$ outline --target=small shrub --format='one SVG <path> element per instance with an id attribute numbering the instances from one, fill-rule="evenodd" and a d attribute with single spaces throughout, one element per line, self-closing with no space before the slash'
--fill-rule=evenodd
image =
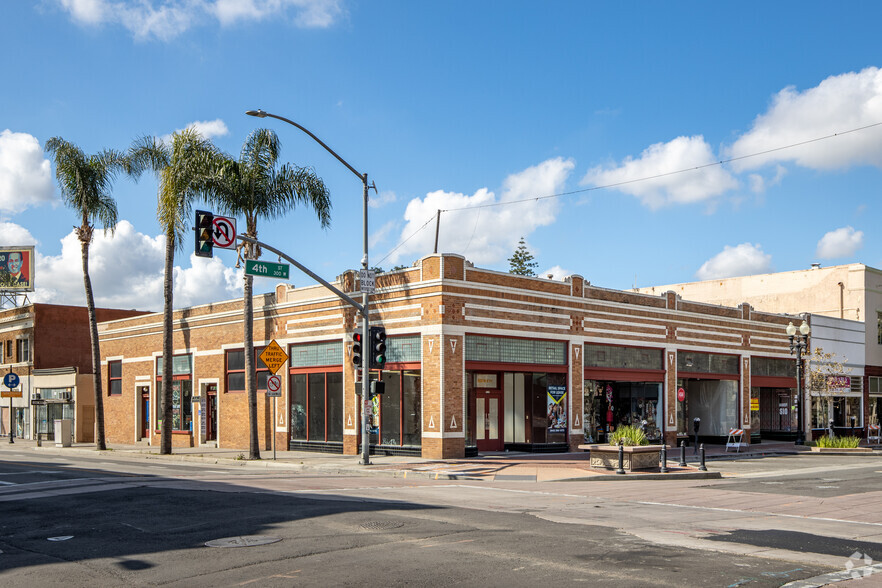
<path id="1" fill-rule="evenodd" d="M 609 435 L 609 445 L 618 445 L 621 438 L 622 444 L 626 446 L 631 446 L 648 445 L 649 441 L 646 437 L 644 433 L 640 428 L 632 426 L 621 426 Z"/>
<path id="2" fill-rule="evenodd" d="M 852 436 L 844 436 L 832 438 L 825 436 L 815 440 L 814 445 L 820 448 L 858 448 L 860 443 L 860 438 Z"/>

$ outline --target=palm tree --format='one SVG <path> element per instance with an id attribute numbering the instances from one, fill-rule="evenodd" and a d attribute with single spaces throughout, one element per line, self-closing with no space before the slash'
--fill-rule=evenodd
<path id="1" fill-rule="evenodd" d="M 323 182 L 312 169 L 285 164 L 277 168 L 281 146 L 277 135 L 269 129 L 257 129 L 248 136 L 241 150 L 238 162 L 228 157 L 219 165 L 210 187 L 208 197 L 222 212 L 235 216 L 245 216 L 246 236 L 257 239 L 257 222 L 259 218 L 270 219 L 282 217 L 298 204 L 306 205 L 315 211 L 323 228 L 329 226 L 331 205 L 329 193 Z M 249 459 L 260 459 L 257 420 L 257 393 L 254 366 L 252 276 L 245 275 L 243 289 L 244 339 L 244 354 L 250 437 Z M 244 259 L 259 259 L 261 252 L 259 247 L 245 242 Z"/>
<path id="2" fill-rule="evenodd" d="M 93 236 L 93 221 L 100 221 L 106 231 L 114 231 L 118 217 L 116 203 L 111 194 L 112 185 L 117 172 L 124 166 L 125 157 L 114 150 L 104 150 L 97 154 L 87 156 L 79 147 L 59 137 L 53 137 L 45 144 L 45 150 L 54 155 L 57 181 L 65 204 L 74 210 L 80 217 L 80 225 L 74 229 L 81 244 L 82 266 L 91 340 L 92 370 L 94 375 L 96 446 L 98 450 L 106 450 L 102 381 L 100 369 L 100 355 L 94 299 L 89 272 L 89 249 Z"/>
<path id="3" fill-rule="evenodd" d="M 191 127 L 174 133 L 169 142 L 153 137 L 142 137 L 135 140 L 128 153 L 128 173 L 137 179 L 145 170 L 152 170 L 159 178 L 157 217 L 166 238 L 164 277 L 164 304 L 162 386 L 160 405 L 162 413 L 160 453 L 169 455 L 172 451 L 171 426 L 172 420 L 173 308 L 173 280 L 175 251 L 182 249 L 193 202 L 203 191 L 218 152 L 213 144 Z"/>

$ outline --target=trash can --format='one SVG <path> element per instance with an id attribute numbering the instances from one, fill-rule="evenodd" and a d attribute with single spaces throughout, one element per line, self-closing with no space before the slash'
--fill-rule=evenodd
<path id="1" fill-rule="evenodd" d="M 72 423 L 71 419 L 56 419 L 54 422 L 54 435 L 56 443 L 56 447 L 70 447 L 72 439 Z"/>

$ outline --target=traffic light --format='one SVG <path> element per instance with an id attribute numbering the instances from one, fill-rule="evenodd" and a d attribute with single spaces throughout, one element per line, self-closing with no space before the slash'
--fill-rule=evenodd
<path id="1" fill-rule="evenodd" d="M 196 221 L 195 256 L 213 258 L 213 214 L 210 212 L 195 210 Z"/>
<path id="2" fill-rule="evenodd" d="M 354 332 L 353 335 L 352 358 L 352 362 L 355 367 L 360 367 L 362 364 L 362 354 L 363 336 L 361 332 Z"/>
<path id="3" fill-rule="evenodd" d="M 384 327 L 370 327 L 370 367 L 373 369 L 383 369 L 386 362 L 386 333 Z"/>
<path id="4" fill-rule="evenodd" d="M 385 383 L 381 380 L 372 380 L 370 387 L 370 393 L 371 397 L 379 395 L 385 393 Z"/>

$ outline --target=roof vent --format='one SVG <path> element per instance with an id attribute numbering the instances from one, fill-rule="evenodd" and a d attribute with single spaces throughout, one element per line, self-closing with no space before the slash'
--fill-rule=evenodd
<path id="1" fill-rule="evenodd" d="M 815 262 L 811 264 L 811 268 L 812 270 L 816 270 L 821 268 L 821 264 L 817 262 Z"/>

